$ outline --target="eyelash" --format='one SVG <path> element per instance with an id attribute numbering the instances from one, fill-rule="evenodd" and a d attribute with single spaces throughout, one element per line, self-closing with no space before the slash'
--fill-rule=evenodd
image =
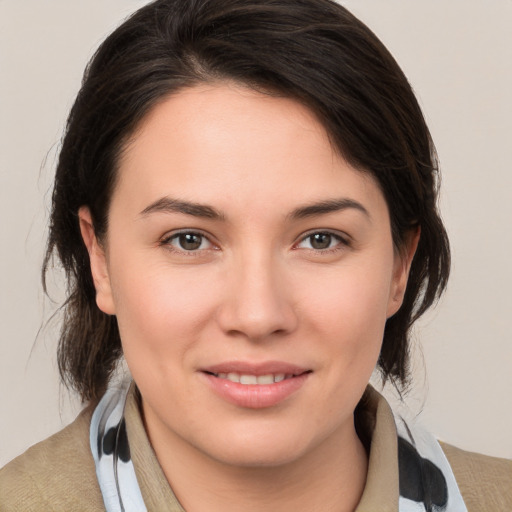
<path id="1" fill-rule="evenodd" d="M 301 237 L 300 241 L 293 247 L 295 247 L 311 238 L 316 235 L 326 235 L 337 241 L 336 245 L 333 247 L 329 247 L 324 249 L 306 248 L 305 249 L 316 254 L 326 255 L 335 253 L 339 251 L 343 250 L 351 246 L 350 242 L 348 238 L 336 233 L 326 230 L 317 230 L 307 233 Z"/>
<path id="2" fill-rule="evenodd" d="M 204 249 L 196 248 L 198 249 L 189 250 L 178 248 L 172 245 L 172 240 L 179 240 L 179 236 L 190 235 L 201 237 L 201 245 L 205 239 L 214 249 L 212 250 L 217 250 L 215 244 L 211 241 L 207 235 L 201 232 L 192 230 L 181 230 L 183 231 L 176 232 L 164 237 L 159 243 L 159 245 L 173 252 L 192 257 L 200 255 L 202 251 L 211 250 L 211 247 Z M 299 245 L 316 235 L 326 235 L 339 242 L 333 247 L 329 247 L 324 249 L 304 248 L 306 250 L 317 254 L 321 254 L 325 255 L 335 253 L 346 248 L 351 246 L 350 240 L 336 233 L 326 230 L 317 230 L 304 234 L 294 246 L 294 250 L 297 250 Z"/>
<path id="3" fill-rule="evenodd" d="M 192 230 L 183 230 L 170 234 L 172 235 L 165 236 L 159 243 L 159 245 L 173 252 L 191 257 L 199 256 L 203 250 L 211 250 L 211 248 L 206 249 L 202 249 L 188 250 L 179 248 L 172 245 L 172 240 L 179 240 L 179 236 L 191 235 L 201 237 L 201 246 L 205 239 L 212 247 L 217 247 L 210 240 L 208 236 L 201 232 Z"/>

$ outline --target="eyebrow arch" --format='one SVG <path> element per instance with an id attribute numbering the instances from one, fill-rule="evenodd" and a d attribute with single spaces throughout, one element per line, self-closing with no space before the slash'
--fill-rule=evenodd
<path id="1" fill-rule="evenodd" d="M 337 199 L 333 199 L 325 200 L 298 208 L 292 211 L 289 217 L 293 220 L 303 219 L 309 217 L 350 209 L 354 209 L 361 212 L 370 219 L 372 219 L 367 209 L 360 203 L 354 200 L 346 198 L 341 198 Z"/>
<path id="2" fill-rule="evenodd" d="M 217 210 L 211 206 L 198 203 L 175 199 L 168 197 L 163 197 L 154 202 L 140 212 L 140 216 L 146 216 L 152 213 L 160 212 L 165 213 L 180 213 L 197 217 L 218 220 L 225 220 L 225 216 Z"/>

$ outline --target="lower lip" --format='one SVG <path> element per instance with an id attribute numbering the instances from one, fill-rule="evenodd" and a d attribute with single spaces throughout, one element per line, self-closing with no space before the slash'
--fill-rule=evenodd
<path id="1" fill-rule="evenodd" d="M 310 373 L 306 373 L 271 384 L 241 384 L 225 379 L 219 378 L 207 373 L 203 373 L 209 384 L 218 395 L 229 402 L 240 407 L 256 409 L 265 408 L 275 406 L 282 402 L 291 395 L 300 389 L 309 377 Z"/>

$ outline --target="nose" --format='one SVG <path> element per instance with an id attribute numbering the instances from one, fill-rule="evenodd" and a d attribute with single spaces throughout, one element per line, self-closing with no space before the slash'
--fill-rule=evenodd
<path id="1" fill-rule="evenodd" d="M 243 337 L 251 341 L 260 341 L 291 333 L 297 327 L 298 319 L 293 300 L 293 289 L 287 281 L 286 270 L 270 257 L 261 258 L 241 258 L 235 268 L 231 268 L 226 284 L 223 302 L 218 313 L 218 319 L 222 330 L 232 336 Z"/>

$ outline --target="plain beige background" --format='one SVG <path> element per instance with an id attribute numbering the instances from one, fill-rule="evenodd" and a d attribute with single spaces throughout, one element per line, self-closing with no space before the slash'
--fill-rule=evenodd
<path id="1" fill-rule="evenodd" d="M 415 384 L 407 400 L 410 409 L 437 437 L 467 449 L 512 458 L 512 263 L 512 177 L 512 0 L 352 0 L 343 2 L 375 31 L 401 64 L 419 98 L 439 151 L 443 174 L 442 210 L 453 245 L 453 271 L 448 293 L 435 312 L 422 321 L 415 335 Z M 58 383 L 55 359 L 56 332 L 54 323 L 38 334 L 39 329 L 57 307 L 43 296 L 38 275 L 43 253 L 50 189 L 59 137 L 86 63 L 97 45 L 127 14 L 146 2 L 139 0 L 0 0 L 0 227 L 1 231 L 0 280 L 0 466 L 35 442 L 51 434 L 72 419 L 79 407 Z M 59 298 L 59 274 L 50 282 L 55 298 Z"/>

